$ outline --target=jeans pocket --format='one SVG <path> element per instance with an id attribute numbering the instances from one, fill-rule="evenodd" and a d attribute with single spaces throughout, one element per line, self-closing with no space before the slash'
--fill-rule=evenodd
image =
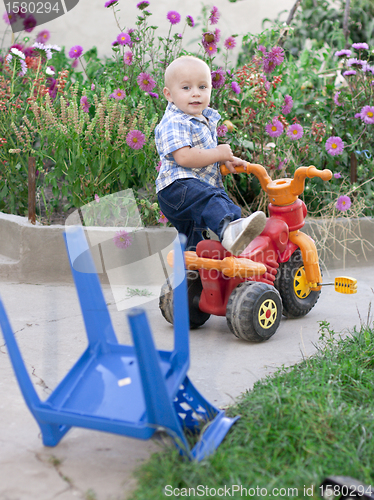
<path id="1" fill-rule="evenodd" d="M 164 203 L 173 209 L 178 210 L 183 204 L 185 200 L 188 187 L 182 182 L 176 180 L 170 185 L 165 188 L 158 193 L 158 198 Z"/>

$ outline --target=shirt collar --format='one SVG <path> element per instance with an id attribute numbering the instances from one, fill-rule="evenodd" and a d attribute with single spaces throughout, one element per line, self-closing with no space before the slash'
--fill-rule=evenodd
<path id="1" fill-rule="evenodd" d="M 172 113 L 176 113 L 186 120 L 197 119 L 198 121 L 202 121 L 201 119 L 191 115 L 189 115 L 180 110 L 174 103 L 169 102 L 166 111 Z M 207 107 L 202 111 L 202 115 L 207 118 L 214 118 L 218 121 L 221 117 L 219 113 L 215 110 L 209 107 Z"/>

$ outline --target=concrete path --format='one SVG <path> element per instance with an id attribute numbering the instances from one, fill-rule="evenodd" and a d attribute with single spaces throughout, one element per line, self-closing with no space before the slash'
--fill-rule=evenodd
<path id="1" fill-rule="evenodd" d="M 126 499 L 136 483 L 133 477 L 133 470 L 154 452 L 160 450 L 160 443 L 154 440 L 144 442 L 112 435 L 80 429 L 71 429 L 56 448 L 46 448 L 42 444 L 37 425 L 25 405 L 14 376 L 4 344 L 1 339 L 0 344 L 0 499 L 5 500 L 68 500 L 72 499 L 121 500 Z M 337 275 L 352 275 L 358 279 L 358 293 L 354 295 L 341 295 L 334 292 L 333 287 L 325 287 L 316 306 L 305 318 L 297 320 L 282 319 L 279 329 L 269 341 L 259 344 L 250 343 L 238 340 L 228 331 L 225 318 L 212 316 L 205 326 L 190 333 L 191 359 L 190 378 L 204 396 L 214 404 L 221 407 L 232 403 L 244 391 L 251 388 L 255 381 L 274 372 L 277 367 L 293 364 L 314 353 L 319 339 L 319 321 L 328 321 L 335 332 L 345 334 L 349 329 L 372 320 L 370 306 L 374 296 L 374 283 L 372 267 L 360 267 L 324 273 L 325 282 Z M 69 284 L 27 284 L 0 282 L 0 291 L 32 379 L 39 394 L 45 398 L 76 360 L 87 345 L 81 315 L 74 286 Z M 158 309 L 158 298 L 155 293 L 154 299 L 144 304 L 158 348 L 172 349 L 172 328 L 162 317 Z M 114 327 L 121 343 L 131 343 L 125 310 L 118 310 L 110 285 L 103 285 Z"/>

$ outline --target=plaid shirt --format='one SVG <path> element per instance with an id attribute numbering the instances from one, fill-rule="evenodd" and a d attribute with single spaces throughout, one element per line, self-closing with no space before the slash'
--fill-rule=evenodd
<path id="1" fill-rule="evenodd" d="M 205 149 L 215 148 L 218 145 L 216 128 L 219 120 L 221 118 L 218 112 L 208 107 L 202 113 L 208 120 L 183 113 L 173 103 L 169 103 L 161 121 L 155 130 L 155 139 L 156 145 L 161 161 L 161 165 L 159 174 L 156 180 L 156 192 L 158 192 L 166 187 L 176 180 L 186 178 L 195 178 L 208 183 L 213 186 L 223 188 L 222 179 L 218 163 L 214 163 L 201 168 L 189 168 L 180 166 L 174 159 L 172 152 L 187 146 Z"/>

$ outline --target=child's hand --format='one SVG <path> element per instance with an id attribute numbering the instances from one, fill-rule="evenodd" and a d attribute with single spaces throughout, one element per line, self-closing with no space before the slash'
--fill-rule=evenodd
<path id="1" fill-rule="evenodd" d="M 231 148 L 229 144 L 219 144 L 216 149 L 219 153 L 220 157 L 219 162 L 231 162 L 233 161 L 235 157 L 233 155 Z"/>
<path id="2" fill-rule="evenodd" d="M 234 167 L 243 166 L 246 171 L 247 166 L 247 162 L 246 161 L 236 157 L 235 158 L 234 156 L 232 161 L 227 161 L 226 160 L 225 165 L 231 173 L 237 173 L 237 171 Z"/>

